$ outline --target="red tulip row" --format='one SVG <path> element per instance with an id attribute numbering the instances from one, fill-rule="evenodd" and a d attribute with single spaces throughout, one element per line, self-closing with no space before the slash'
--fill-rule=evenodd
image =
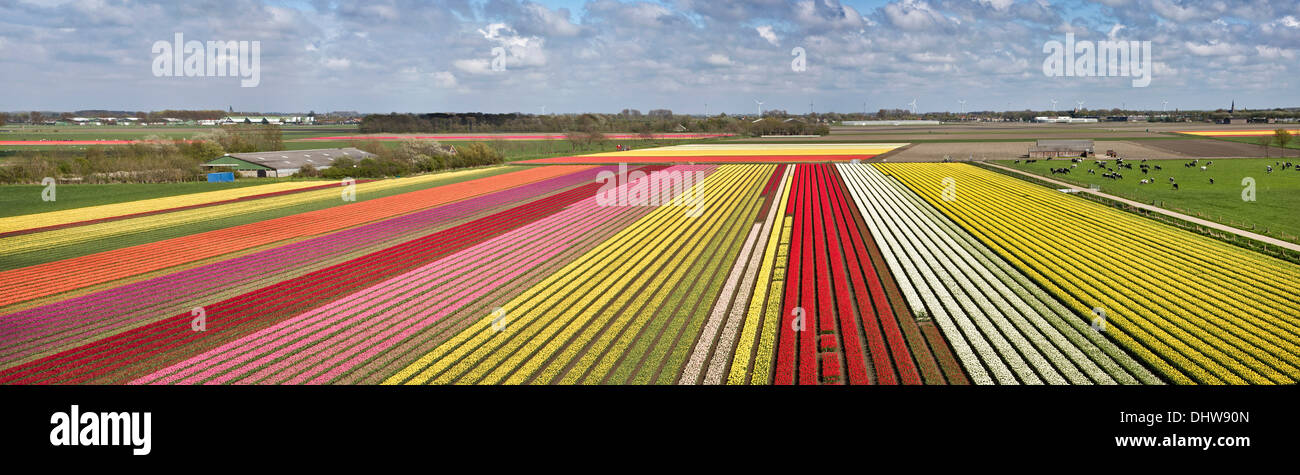
<path id="1" fill-rule="evenodd" d="M 0 383 L 16 384 L 83 383 L 101 380 L 121 382 L 140 371 L 171 364 L 211 347 L 234 339 L 352 292 L 554 213 L 580 200 L 593 196 L 599 184 L 591 183 L 438 232 L 205 307 L 207 322 L 205 332 L 192 331 L 190 324 L 193 317 L 187 312 L 0 372 Z"/>
<path id="2" fill-rule="evenodd" d="M 836 171 L 829 165 L 799 165 L 795 172 L 788 210 L 794 223 L 785 288 L 784 317 L 778 344 L 775 384 L 814 384 L 847 382 L 851 384 L 921 384 L 919 374 L 869 256 Z"/>

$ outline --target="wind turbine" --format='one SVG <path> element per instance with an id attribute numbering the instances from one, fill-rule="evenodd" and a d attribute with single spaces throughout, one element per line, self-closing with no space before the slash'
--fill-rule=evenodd
<path id="1" fill-rule="evenodd" d="M 915 97 L 911 102 L 907 104 L 911 109 L 912 114 L 915 115 L 916 113 L 916 105 L 917 101 Z"/>
<path id="2" fill-rule="evenodd" d="M 1056 111 L 1056 105 L 1058 102 L 1059 101 L 1055 99 L 1051 99 L 1052 107 L 1052 111 Z"/>
<path id="3" fill-rule="evenodd" d="M 1076 114 L 1082 107 L 1085 102 L 1084 100 L 1079 100 L 1075 102 L 1077 105 L 1075 110 Z"/>
<path id="4" fill-rule="evenodd" d="M 958 100 L 958 101 L 961 106 L 961 114 L 964 115 L 965 113 L 965 105 L 967 101 L 965 100 Z"/>
<path id="5" fill-rule="evenodd" d="M 755 98 L 754 101 L 757 105 L 758 109 L 758 114 L 759 118 L 762 118 L 762 106 L 764 103 Z"/>
<path id="6" fill-rule="evenodd" d="M 1162 113 L 1167 112 L 1167 105 L 1169 101 L 1165 100 L 1163 100 L 1162 103 Z"/>
<path id="7" fill-rule="evenodd" d="M 544 106 L 541 106 L 541 111 L 542 115 L 546 115 L 546 106 L 542 105 Z"/>

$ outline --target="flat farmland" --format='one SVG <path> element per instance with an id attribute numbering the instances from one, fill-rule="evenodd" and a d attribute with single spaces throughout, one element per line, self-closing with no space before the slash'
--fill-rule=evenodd
<path id="1" fill-rule="evenodd" d="M 1300 172 L 1295 167 L 1285 168 L 1275 165 L 1276 159 L 1203 159 L 1194 167 L 1183 166 L 1190 161 L 1167 160 L 1151 164 L 1161 166 L 1160 170 L 1151 168 L 1149 174 L 1142 174 L 1136 161 L 1132 170 L 1123 169 L 1121 179 L 1109 179 L 1102 176 L 1105 171 L 1096 166 L 1094 161 L 1085 161 L 1068 174 L 1052 174 L 1049 169 L 1067 167 L 1070 162 L 1062 160 L 1041 161 L 1030 163 L 1001 160 L 998 164 L 1086 187 L 1096 185 L 1105 193 L 1153 205 L 1291 242 L 1300 242 L 1300 221 L 1293 217 L 1300 214 Z M 1243 201 L 1242 194 L 1245 188 L 1241 182 L 1248 177 L 1255 181 L 1254 201 Z M 1171 186 L 1170 177 L 1179 185 L 1177 191 Z M 1086 171 L 1090 168 L 1101 170 L 1092 175 Z M 1154 183 L 1142 184 L 1141 179 L 1152 179 Z M 1272 173 L 1267 172 L 1268 166 L 1275 166 Z M 1206 171 L 1199 167 L 1207 164 Z"/>
<path id="2" fill-rule="evenodd" d="M 698 144 L 565 157 L 571 163 L 511 165 L 359 183 L 359 201 L 343 201 L 332 183 L 270 183 L 261 188 L 200 188 L 0 219 L 0 384 L 235 384 L 1030 385 L 1291 384 L 1300 379 L 1300 302 L 1290 290 L 1300 283 L 1300 266 L 968 164 L 865 159 L 908 146 L 900 141 L 862 144 Z M 1297 206 L 1300 173 L 1288 168 L 1266 173 L 1264 159 L 1221 160 L 1200 171 L 1177 160 L 1152 160 L 1184 186 L 1132 185 L 1144 198 L 1247 218 L 1286 234 Z M 1027 145 L 1016 142 L 917 143 L 901 152 L 953 153 L 962 146 L 993 154 Z M 1066 159 L 1023 163 L 999 162 L 1034 173 L 1071 164 Z M 1240 178 L 1254 175 L 1258 200 L 1240 205 Z M 1083 162 L 1075 172 L 1047 176 L 1092 182 Z M 1137 178 L 1101 182 L 1118 195 Z"/>
<path id="3" fill-rule="evenodd" d="M 1243 139 L 1239 142 L 1230 140 L 1210 139 L 1190 139 L 1188 140 L 1168 140 L 1154 141 L 1147 144 L 1149 147 L 1160 151 L 1175 158 L 1230 158 L 1263 157 L 1266 153 L 1263 147 L 1250 143 L 1250 139 Z M 1281 150 L 1271 145 L 1267 152 L 1272 157 L 1278 157 Z M 1294 151 L 1290 155 L 1297 155 Z M 1150 158 L 1161 158 L 1154 156 Z"/>

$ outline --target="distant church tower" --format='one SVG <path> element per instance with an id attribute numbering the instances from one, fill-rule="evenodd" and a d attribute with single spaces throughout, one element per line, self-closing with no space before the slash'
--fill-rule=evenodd
<path id="1" fill-rule="evenodd" d="M 1231 106 L 1230 113 L 1235 113 L 1235 99 L 1234 99 Z"/>

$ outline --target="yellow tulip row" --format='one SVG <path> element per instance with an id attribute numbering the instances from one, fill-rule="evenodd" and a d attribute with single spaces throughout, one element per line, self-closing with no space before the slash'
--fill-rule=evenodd
<path id="1" fill-rule="evenodd" d="M 1171 312 L 1188 324 L 1206 329 L 1215 347 L 1232 354 L 1233 358 L 1220 355 L 1217 359 L 1229 365 L 1236 361 L 1243 361 L 1253 366 L 1259 363 L 1254 356 L 1242 352 L 1237 348 L 1258 347 L 1265 351 L 1258 357 L 1270 367 L 1285 373 L 1291 378 L 1300 377 L 1300 370 L 1286 360 L 1296 360 L 1300 350 L 1289 338 L 1295 338 L 1294 327 L 1279 318 L 1261 318 L 1247 308 L 1235 314 L 1230 314 L 1228 309 L 1239 308 L 1239 303 L 1225 301 L 1221 296 L 1228 294 L 1202 292 L 1195 289 L 1216 287 L 1217 280 L 1190 286 L 1179 283 L 1195 281 L 1199 272 L 1191 269 L 1183 269 L 1174 257 L 1161 257 L 1161 263 L 1170 267 L 1167 273 L 1156 275 L 1141 273 L 1134 275 L 1119 275 L 1104 265 L 1109 260 L 1140 262 L 1150 254 L 1136 252 L 1128 246 L 1117 246 L 1106 250 L 1106 257 L 1091 259 L 1095 271 L 1104 275 L 1113 283 L 1120 282 L 1152 288 L 1161 288 L 1171 302 L 1192 303 L 1196 305 L 1172 305 L 1168 303 L 1149 301 L 1141 292 L 1133 296 L 1134 300 L 1149 308 Z M 1108 242 L 1122 242 L 1123 236 L 1109 235 L 1110 229 L 1091 220 L 1074 223 L 1056 217 L 1065 214 L 1048 212 L 1041 218 L 1048 227 L 1073 227 L 1077 232 Z M 1139 227 L 1137 239 L 1147 243 L 1159 239 Z M 1090 261 L 1090 255 L 1078 255 L 1077 261 Z M 1270 373 L 1269 379 L 1281 381 L 1276 373 Z M 1194 315 L 1193 306 L 1201 315 L 1201 319 Z M 1258 378 L 1249 372 L 1242 376 Z M 1174 250 L 1174 255 L 1182 255 L 1182 251 Z M 1073 253 L 1074 249 L 1067 248 L 1064 252 Z M 1233 289 L 1234 294 L 1245 289 Z M 1249 342 L 1236 335 L 1243 335 Z"/>
<path id="2" fill-rule="evenodd" d="M 9 255 L 59 247 L 124 235 L 226 218 L 240 215 L 295 206 L 318 201 L 334 199 L 343 203 L 342 189 L 333 187 L 324 189 L 267 198 L 121 220 L 16 236 L 0 239 L 0 255 Z M 478 169 L 368 182 L 356 185 L 356 191 L 359 195 L 439 180 L 470 173 L 477 173 Z"/>
<path id="3" fill-rule="evenodd" d="M 1221 341 L 1217 341 L 1216 337 L 1213 334 L 1209 335 L 1211 347 L 1210 351 L 1206 351 L 1212 359 L 1230 366 L 1235 363 L 1235 360 L 1226 356 L 1217 349 L 1224 347 Z M 1242 382 L 1234 379 L 1235 375 L 1213 361 L 1210 361 L 1206 367 L 1221 376 L 1225 377 L 1227 382 Z M 1101 289 L 1111 289 L 1115 288 L 1118 282 L 1124 282 L 1131 285 L 1126 279 L 1117 277 L 1113 275 L 1102 275 L 1106 284 Z M 1105 267 L 1097 267 L 1105 263 L 1093 262 L 1090 268 L 1084 271 L 1091 271 L 1095 273 L 1100 269 L 1103 274 L 1105 274 Z M 1256 382 L 1263 382 L 1258 375 L 1249 370 L 1245 370 L 1244 376 Z M 1140 304 L 1150 308 L 1154 308 L 1150 302 L 1145 301 L 1141 294 L 1133 296 L 1132 300 L 1137 300 Z M 1171 320 L 1185 327 L 1193 324 L 1181 319 L 1176 318 Z M 1065 252 L 1067 257 L 1076 258 L 1079 256 L 1072 255 L 1072 250 L 1068 248 L 1060 252 Z M 1098 240 L 1106 242 L 1115 242 L 1114 240 L 1103 237 L 1097 237 Z M 1188 337 L 1186 333 L 1182 333 L 1174 332 L 1188 342 Z M 1070 224 L 1052 224 L 1056 226 L 1070 227 Z M 1020 240 L 1031 239 L 1025 236 L 1017 236 Z M 1052 214 L 1051 212 L 1043 212 L 1044 216 Z M 964 184 L 969 185 L 971 180 L 966 180 Z M 1235 356 L 1241 357 L 1243 355 L 1238 352 Z M 1028 245 L 1022 242 L 1021 246 Z M 1244 357 L 1249 360 L 1249 355 Z M 1102 290 L 1103 296 L 1105 296 L 1104 290 Z M 1177 328 L 1174 330 L 1181 330 L 1181 328 Z M 963 189 L 970 189 L 968 186 Z M 1231 352 L 1232 348 L 1227 349 Z M 1210 360 L 1201 360 L 1204 362 Z"/>
<path id="4" fill-rule="evenodd" d="M 73 223 L 83 221 L 107 218 L 222 201 L 263 194 L 273 193 L 330 184 L 330 181 L 294 181 L 252 186 L 216 191 L 203 192 L 94 206 L 19 216 L 0 218 L 0 233 Z"/>
<path id="5" fill-rule="evenodd" d="M 962 164 L 883 164 L 876 167 L 898 178 L 1085 318 L 1091 318 L 1095 306 L 1105 310 L 1108 334 L 1174 383 L 1292 383 L 1300 379 L 1300 303 L 1290 293 L 1300 279 L 1300 267 L 1098 204 L 1056 192 L 1009 177 Z M 957 185 L 956 200 L 940 199 L 941 182 L 951 176 Z"/>
<path id="6" fill-rule="evenodd" d="M 784 183 L 779 188 L 779 202 L 775 203 L 782 225 L 780 231 L 770 233 L 755 289 L 749 304 L 741 333 L 726 384 L 767 384 L 770 380 L 770 361 L 775 342 L 777 323 L 780 319 L 784 274 L 793 223 L 792 217 L 784 215 L 793 181 L 793 173 L 787 173 Z"/>
<path id="7" fill-rule="evenodd" d="M 493 328 L 491 316 L 483 318 L 387 379 L 384 384 L 465 383 L 525 383 L 581 329 L 594 318 L 608 318 L 605 308 L 620 309 L 638 294 L 627 287 L 639 288 L 643 283 L 662 279 L 657 272 L 684 242 L 688 242 L 702 230 L 711 229 L 734 210 L 740 197 L 753 192 L 772 171 L 772 165 L 724 166 L 697 185 L 704 215 L 696 217 L 687 216 L 687 208 L 668 206 L 657 209 L 506 304 L 508 322 L 502 332 Z"/>
<path id="8" fill-rule="evenodd" d="M 634 342 L 636 337 L 682 281 L 698 280 L 699 274 L 691 275 L 692 264 L 707 258 L 704 253 L 724 253 L 733 243 L 739 231 L 751 223 L 759 202 L 756 190 L 749 187 L 742 187 L 739 194 L 720 203 L 715 203 L 710 207 L 717 212 L 716 221 L 707 229 L 695 229 L 696 238 L 678 240 L 676 249 L 669 247 L 665 253 L 679 253 L 671 258 L 659 258 L 657 264 L 666 265 L 658 271 L 640 275 L 622 275 L 636 287 L 643 284 L 652 287 L 636 292 L 619 292 L 618 298 L 595 317 L 581 334 L 570 337 L 578 327 L 571 324 L 562 336 L 572 340 L 552 362 L 543 368 L 536 379 L 541 383 L 551 381 L 571 361 L 572 369 L 557 383 L 574 385 L 588 368 L 593 369 L 583 383 L 598 384 L 613 368 L 623 351 Z M 756 168 L 762 176 L 770 176 L 775 165 L 763 165 Z M 604 354 L 603 358 L 592 368 L 598 356 Z M 633 293 L 637 297 L 627 304 Z M 761 180 L 750 184 L 762 185 Z"/>

